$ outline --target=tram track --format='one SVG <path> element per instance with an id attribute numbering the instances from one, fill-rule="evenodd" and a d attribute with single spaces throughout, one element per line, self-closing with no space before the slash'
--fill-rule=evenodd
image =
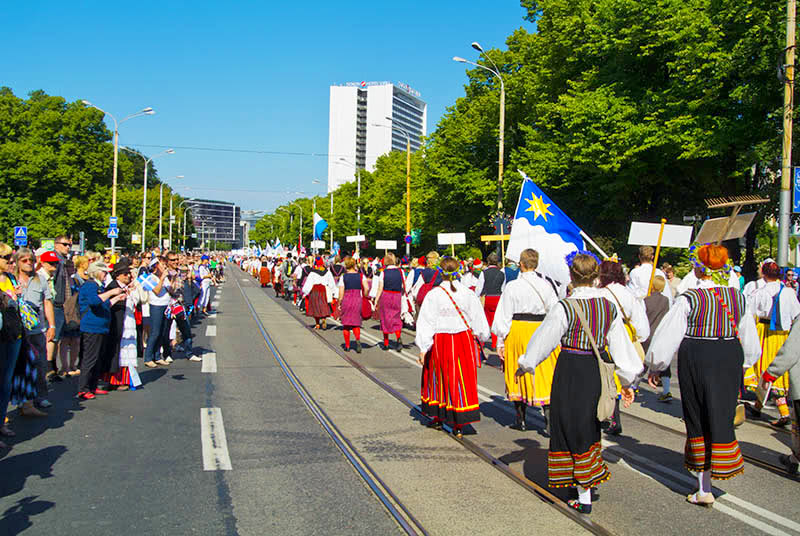
<path id="1" fill-rule="evenodd" d="M 281 354 L 271 337 L 258 316 L 250 300 L 245 293 L 237 277 L 236 279 L 237 286 L 259 330 L 267 348 L 278 364 L 290 385 L 294 388 L 308 409 L 354 469 L 395 520 L 403 531 L 410 536 L 427 536 L 429 533 L 404 504 L 379 476 L 343 433 L 339 429 L 316 400 L 311 395 Z"/>
<path id="2" fill-rule="evenodd" d="M 465 437 L 457 438 L 451 433 L 447 435 L 470 452 L 492 466 L 518 485 L 575 522 L 590 532 L 599 536 L 613 536 L 613 532 L 593 521 L 587 516 L 579 513 L 567 505 L 565 501 L 553 494 L 549 490 L 524 476 L 496 457 L 475 442 Z M 336 345 L 328 340 L 319 331 L 308 328 L 309 333 L 314 335 L 342 359 L 419 416 L 422 423 L 430 420 L 424 415 L 419 406 L 396 389 L 379 378 L 360 363 L 347 355 Z M 305 325 L 301 317 L 292 309 L 292 305 L 266 293 L 267 297 L 276 301 L 298 322 Z M 265 340 L 272 341 L 255 313 L 249 299 L 242 293 L 250 309 Z M 296 377 L 290 367 L 280 358 L 279 363 L 288 379 Z M 268 343 L 268 347 L 273 354 L 278 350 Z M 443 427 L 447 432 L 453 432 L 448 426 Z M 352 444 L 344 438 L 343 439 L 352 449 Z M 290 383 L 294 386 L 294 382 L 290 379 Z"/>

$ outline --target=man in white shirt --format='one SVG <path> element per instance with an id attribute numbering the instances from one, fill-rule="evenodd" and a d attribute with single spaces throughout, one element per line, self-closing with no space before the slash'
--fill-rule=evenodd
<path id="1" fill-rule="evenodd" d="M 640 246 L 639 251 L 639 256 L 640 264 L 631 270 L 629 276 L 629 281 L 627 287 L 632 291 L 635 296 L 642 298 L 647 297 L 652 273 L 654 268 L 653 264 L 655 253 L 653 246 Z M 669 299 L 671 305 L 673 300 L 671 291 L 666 287 L 661 293 Z M 667 278 L 662 270 L 655 268 L 655 275 L 659 275 L 666 280 Z"/>

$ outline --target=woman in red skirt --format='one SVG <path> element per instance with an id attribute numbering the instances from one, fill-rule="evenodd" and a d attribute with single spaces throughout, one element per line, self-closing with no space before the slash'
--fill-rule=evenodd
<path id="1" fill-rule="evenodd" d="M 333 298 L 333 294 L 336 290 L 336 285 L 332 275 L 325 267 L 324 262 L 321 258 L 317 258 L 314 267 L 309 273 L 305 280 L 302 290 L 303 294 L 307 297 L 307 308 L 306 312 L 307 316 L 314 318 L 316 323 L 314 329 L 326 329 L 326 318 L 331 315 L 331 309 L 330 304 Z"/>
<path id="2" fill-rule="evenodd" d="M 419 362 L 423 367 L 421 387 L 422 411 L 432 419 L 430 426 L 439 428 L 443 422 L 451 426 L 455 435 L 461 438 L 463 425 L 481 420 L 477 390 L 477 371 L 480 361 L 475 338 L 483 342 L 489 339 L 490 331 L 481 303 L 475 294 L 458 281 L 458 261 L 451 257 L 445 257 L 440 264 L 443 282 L 428 293 L 421 307 L 416 328 L 416 343 L 420 350 Z"/>
<path id="3" fill-rule="evenodd" d="M 343 333 L 345 345 L 345 351 L 349 351 L 351 330 L 355 338 L 355 353 L 361 353 L 360 330 L 362 322 L 362 301 L 367 292 L 367 281 L 357 270 L 356 261 L 351 257 L 345 257 L 343 264 L 346 271 L 340 278 L 338 295 L 341 306 L 341 315 L 340 319 L 343 326 Z"/>

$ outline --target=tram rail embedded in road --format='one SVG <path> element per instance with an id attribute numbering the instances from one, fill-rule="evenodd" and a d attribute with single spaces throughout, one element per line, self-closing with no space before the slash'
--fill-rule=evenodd
<path id="1" fill-rule="evenodd" d="M 497 469 L 513 481 L 592 533 L 601 536 L 610 536 L 614 534 L 604 527 L 592 521 L 589 517 L 579 513 L 567 505 L 565 501 L 554 495 L 547 489 L 517 472 L 476 443 L 466 438 L 457 439 L 452 433 L 447 435 L 471 452 Z M 355 360 L 343 353 L 340 348 L 329 341 L 316 330 L 309 329 L 309 333 L 313 333 L 325 344 L 341 358 L 403 404 L 418 414 L 425 421 L 429 420 L 421 411 L 418 405 L 414 403 L 398 391 L 384 382 Z M 302 324 L 302 320 L 291 308 L 290 304 L 266 294 L 268 298 L 273 299 L 296 320 Z M 255 319 L 266 341 L 269 337 L 259 319 Z M 247 297 L 242 293 L 252 313 L 256 318 L 255 312 Z M 286 367 L 294 378 L 290 367 L 284 362 L 279 361 L 281 367 Z M 284 369 L 287 379 L 291 376 Z M 277 353 L 273 346 L 270 350 Z M 290 383 L 294 384 L 290 378 Z"/>

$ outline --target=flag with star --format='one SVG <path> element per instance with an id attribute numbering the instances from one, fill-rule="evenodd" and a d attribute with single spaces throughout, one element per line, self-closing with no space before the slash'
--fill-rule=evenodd
<path id="1" fill-rule="evenodd" d="M 517 207 L 515 213 L 506 256 L 517 263 L 520 254 L 524 249 L 531 248 L 539 252 L 539 265 L 536 271 L 550 277 L 562 284 L 567 284 L 570 280 L 568 267 L 564 258 L 574 250 L 584 249 L 584 241 L 581 235 L 581 230 L 524 172 L 518 171 L 524 178 Z"/>

